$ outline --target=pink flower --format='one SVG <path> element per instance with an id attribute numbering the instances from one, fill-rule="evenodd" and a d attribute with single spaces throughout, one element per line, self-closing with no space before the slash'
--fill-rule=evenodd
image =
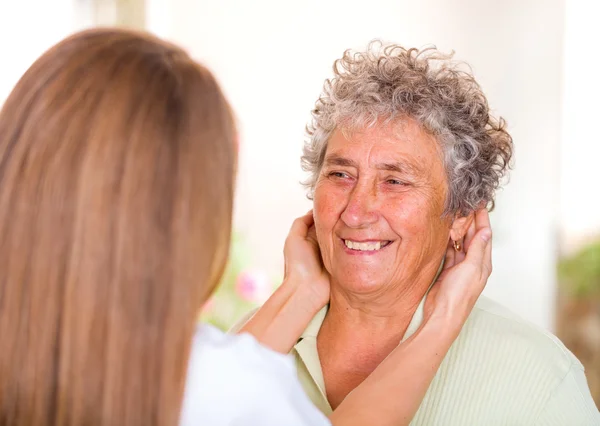
<path id="1" fill-rule="evenodd" d="M 255 303 L 262 303 L 266 301 L 272 291 L 272 286 L 265 274 L 259 271 L 244 271 L 238 276 L 236 284 L 236 293 L 243 299 Z"/>

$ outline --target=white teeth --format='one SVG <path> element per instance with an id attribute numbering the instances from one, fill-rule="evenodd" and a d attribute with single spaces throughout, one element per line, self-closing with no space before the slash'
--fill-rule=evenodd
<path id="1" fill-rule="evenodd" d="M 364 251 L 375 251 L 380 250 L 383 245 L 381 241 L 373 242 L 355 242 L 348 240 L 344 240 L 346 246 L 351 249 L 355 250 Z"/>

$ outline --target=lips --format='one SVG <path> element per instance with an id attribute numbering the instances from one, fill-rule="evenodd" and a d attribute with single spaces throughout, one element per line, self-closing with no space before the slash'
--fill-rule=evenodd
<path id="1" fill-rule="evenodd" d="M 380 250 L 385 247 L 392 242 L 388 240 L 381 240 L 359 241 L 355 241 L 347 239 L 342 239 L 347 248 L 356 251 L 370 251 L 372 252 Z"/>

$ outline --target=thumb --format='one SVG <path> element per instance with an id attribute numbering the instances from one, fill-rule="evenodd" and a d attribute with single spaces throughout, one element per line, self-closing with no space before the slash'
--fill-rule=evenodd
<path id="1" fill-rule="evenodd" d="M 476 233 L 471 242 L 467 251 L 465 260 L 475 266 L 481 267 L 485 264 L 491 264 L 491 250 L 487 250 L 491 242 L 492 233 L 490 227 L 486 227 L 481 229 Z"/>

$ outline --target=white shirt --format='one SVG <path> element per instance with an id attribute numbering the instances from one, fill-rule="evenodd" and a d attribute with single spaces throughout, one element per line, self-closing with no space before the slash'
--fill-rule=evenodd
<path id="1" fill-rule="evenodd" d="M 313 405 L 305 394 L 297 378 L 294 361 L 291 356 L 280 354 L 262 346 L 250 334 L 228 335 L 209 325 L 201 325 L 198 330 L 193 343 L 180 422 L 181 426 L 331 426 L 329 420 Z"/>

